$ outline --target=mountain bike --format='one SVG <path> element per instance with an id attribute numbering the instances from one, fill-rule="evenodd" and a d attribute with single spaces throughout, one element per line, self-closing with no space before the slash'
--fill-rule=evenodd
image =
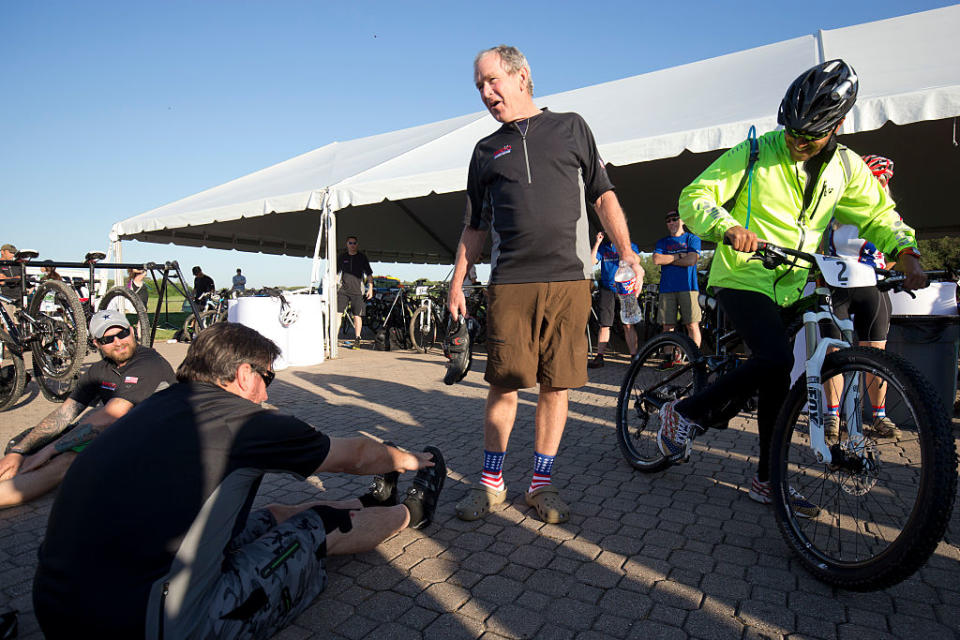
<path id="1" fill-rule="evenodd" d="M 230 290 L 223 289 L 219 292 L 209 291 L 202 294 L 199 299 L 199 315 L 189 314 L 185 321 L 182 334 L 185 341 L 192 341 L 199 332 L 215 323 L 227 320 L 228 304 L 230 297 Z"/>
<path id="2" fill-rule="evenodd" d="M 906 579 L 925 563 L 946 531 L 956 492 L 957 459 L 949 418 L 927 379 L 911 363 L 891 353 L 866 347 L 854 347 L 853 322 L 834 317 L 828 288 L 819 288 L 786 311 L 785 327 L 799 319 L 806 347 L 805 372 L 789 392 L 773 430 L 770 458 L 775 516 L 780 532 L 805 569 L 824 582 L 852 590 L 864 591 L 884 588 Z M 712 378 L 737 365 L 735 354 L 705 356 L 685 335 L 662 334 L 645 343 L 625 376 L 618 398 L 617 417 L 618 443 L 627 461 L 638 470 L 653 473 L 670 465 L 656 444 L 662 405 L 697 392 Z M 755 256 L 770 269 L 798 258 L 816 267 L 830 287 L 877 286 L 883 291 L 902 287 L 903 277 L 847 259 L 805 253 L 761 242 Z M 869 385 L 886 385 L 886 408 L 903 433 L 899 439 L 871 438 Z M 824 436 L 825 384 L 833 384 L 840 390 L 841 434 L 835 441 Z M 821 508 L 818 515 L 805 518 L 794 511 L 791 492 L 798 491 Z M 724 428 L 722 417 L 730 414 L 729 407 L 717 407 L 696 435 L 701 436 L 710 428 Z M 842 339 L 820 337 L 820 322 L 836 326 Z M 683 355 L 681 364 L 665 363 L 677 350 Z"/>
<path id="3" fill-rule="evenodd" d="M 87 330 L 84 313 L 78 297 L 70 286 L 58 280 L 46 280 L 38 284 L 32 294 L 27 310 L 22 308 L 28 281 L 25 264 L 39 255 L 36 251 L 23 250 L 16 254 L 16 260 L 2 265 L 20 267 L 20 292 L 17 300 L 0 295 L 0 301 L 17 306 L 13 316 L 0 304 L 0 342 L 2 353 L 0 368 L 0 411 L 14 406 L 22 394 L 27 378 L 23 356 L 29 351 L 32 356 L 33 376 L 45 398 L 61 403 L 73 389 L 86 354 Z"/>
<path id="4" fill-rule="evenodd" d="M 94 266 L 106 257 L 105 252 L 87 252 L 83 263 L 89 267 L 90 273 L 88 282 L 79 276 L 70 278 L 69 283 L 77 294 L 84 312 L 84 319 L 88 326 L 94 311 L 116 310 L 128 316 L 132 315 L 136 318 L 131 324 L 139 344 L 152 347 L 153 339 L 148 311 L 139 296 L 123 286 L 114 286 L 107 290 L 101 298 L 96 295 L 97 284 L 101 281 L 95 279 Z M 88 336 L 88 351 L 97 352 L 92 336 Z"/>

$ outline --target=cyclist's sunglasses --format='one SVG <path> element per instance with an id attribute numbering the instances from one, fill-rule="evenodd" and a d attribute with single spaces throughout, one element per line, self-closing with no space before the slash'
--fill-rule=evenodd
<path id="1" fill-rule="evenodd" d="M 824 132 L 808 132 L 787 128 L 786 133 L 792 137 L 809 142 L 819 140 L 830 135 L 830 131 Z"/>
<path id="2" fill-rule="evenodd" d="M 263 370 L 251 364 L 251 369 L 257 373 L 262 379 L 265 385 L 265 387 L 269 387 L 275 377 L 275 372 L 270 370 Z"/>
<path id="3" fill-rule="evenodd" d="M 128 337 L 131 333 L 132 329 L 129 327 L 120 330 L 118 333 L 108 336 L 103 336 L 97 340 L 99 344 L 104 345 L 108 345 L 114 342 L 115 339 L 124 339 Z"/>

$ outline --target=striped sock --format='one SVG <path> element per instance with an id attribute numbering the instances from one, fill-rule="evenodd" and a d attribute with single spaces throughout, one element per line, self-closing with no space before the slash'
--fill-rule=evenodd
<path id="1" fill-rule="evenodd" d="M 827 408 L 828 415 L 839 416 L 839 405 L 828 405 Z"/>
<path id="2" fill-rule="evenodd" d="M 528 493 L 547 485 L 551 484 L 551 479 L 552 467 L 554 462 L 555 456 L 548 456 L 535 452 L 535 458 L 534 471 Z"/>
<path id="3" fill-rule="evenodd" d="M 886 417 L 885 404 L 880 406 L 872 406 L 873 411 L 873 415 L 874 419 L 878 419 Z"/>
<path id="4" fill-rule="evenodd" d="M 484 486 L 496 491 L 504 491 L 505 485 L 502 474 L 502 468 L 505 455 L 505 452 L 492 452 L 484 449 L 484 459 L 481 483 Z"/>

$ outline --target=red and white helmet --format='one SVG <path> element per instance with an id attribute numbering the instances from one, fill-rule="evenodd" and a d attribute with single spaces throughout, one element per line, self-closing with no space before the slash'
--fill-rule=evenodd
<path id="1" fill-rule="evenodd" d="M 865 155 L 861 157 L 875 177 L 879 180 L 882 186 L 886 187 L 888 183 L 893 177 L 893 172 L 894 162 L 887 158 L 877 155 Z"/>

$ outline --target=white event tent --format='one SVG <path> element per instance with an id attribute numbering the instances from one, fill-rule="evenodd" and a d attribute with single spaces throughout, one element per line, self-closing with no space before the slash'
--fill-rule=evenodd
<path id="1" fill-rule="evenodd" d="M 859 100 L 842 127 L 843 141 L 858 152 L 885 155 L 896 160 L 894 192 L 904 218 L 924 236 L 960 232 L 957 206 L 945 192 L 960 178 L 957 119 L 960 114 L 960 49 L 954 43 L 960 28 L 960 4 L 949 7 L 818 33 L 698 62 L 535 99 L 540 107 L 580 113 L 590 125 L 627 214 L 634 242 L 647 249 L 664 233 L 663 213 L 675 207 L 678 192 L 723 150 L 743 140 L 752 124 L 760 134 L 776 127 L 776 109 L 787 86 L 800 72 L 824 60 L 842 58 L 856 69 L 860 78 Z M 337 229 L 360 236 L 370 261 L 452 264 L 461 228 L 468 159 L 475 142 L 500 126 L 484 111 L 421 126 L 325 146 L 289 160 L 115 224 L 110 232 L 118 256 L 120 240 L 129 240 L 314 257 L 313 282 L 335 282 L 335 260 L 320 261 L 330 247 L 337 247 Z M 336 340 L 330 342 L 332 355 L 336 356 Z M 327 265 L 322 279 L 319 264 Z"/>

